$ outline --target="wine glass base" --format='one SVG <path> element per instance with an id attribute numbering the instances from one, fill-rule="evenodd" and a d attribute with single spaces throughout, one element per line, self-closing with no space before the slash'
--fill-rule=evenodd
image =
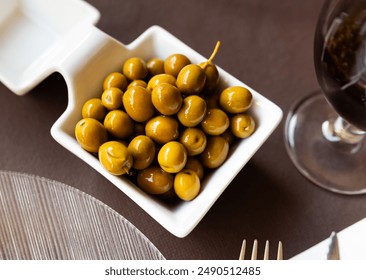
<path id="1" fill-rule="evenodd" d="M 323 130 L 332 125 L 332 120 L 336 119 L 337 115 L 327 102 L 324 97 L 323 93 L 319 91 L 303 99 L 293 107 L 290 111 L 286 121 L 285 130 L 285 138 L 286 148 L 289 155 L 294 164 L 303 175 L 318 186 L 333 192 L 350 195 L 366 193 L 366 146 L 364 143 L 356 144 L 346 144 L 338 141 L 336 136 L 332 137 L 329 133 L 324 135 Z"/>

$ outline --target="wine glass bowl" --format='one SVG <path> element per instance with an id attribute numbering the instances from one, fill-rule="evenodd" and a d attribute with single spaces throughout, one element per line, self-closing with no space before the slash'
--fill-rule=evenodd
<path id="1" fill-rule="evenodd" d="M 358 194 L 366 192 L 366 148 L 364 144 L 366 127 L 366 52 L 366 0 L 351 1 L 347 0 L 326 0 L 321 11 L 317 24 L 314 41 L 314 61 L 317 77 L 321 90 L 306 97 L 292 107 L 286 121 L 285 131 L 286 147 L 291 159 L 302 174 L 317 185 L 331 191 L 346 194 Z"/>
<path id="2" fill-rule="evenodd" d="M 346 119 L 350 123 L 361 130 L 366 132 L 366 114 L 365 91 L 366 73 L 365 61 L 366 57 L 365 50 L 366 45 L 364 25 L 366 20 L 366 1 L 356 1 L 349 5 L 343 4 L 350 1 L 338 1 L 333 11 L 334 16 L 329 18 L 329 21 L 324 20 L 322 16 L 320 18 L 314 42 L 314 57 L 315 67 L 319 83 L 328 101 L 342 118 Z M 325 5 L 324 12 L 328 11 Z"/>

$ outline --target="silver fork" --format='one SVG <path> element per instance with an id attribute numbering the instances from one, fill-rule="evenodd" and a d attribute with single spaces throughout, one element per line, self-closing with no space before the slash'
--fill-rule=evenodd
<path id="1" fill-rule="evenodd" d="M 257 260 L 258 242 L 257 240 L 254 240 L 253 247 L 252 246 L 251 260 Z M 244 239 L 242 243 L 241 249 L 239 257 L 239 260 L 244 260 L 245 258 L 246 244 L 246 240 Z M 277 260 L 283 260 L 283 250 L 282 243 L 280 240 L 278 244 L 277 256 Z M 265 246 L 264 252 L 264 256 L 263 258 L 264 260 L 268 260 L 269 258 L 269 242 L 267 239 Z"/>

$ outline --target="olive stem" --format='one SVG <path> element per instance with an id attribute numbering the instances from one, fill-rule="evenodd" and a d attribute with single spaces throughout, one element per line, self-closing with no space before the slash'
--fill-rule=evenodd
<path id="1" fill-rule="evenodd" d="M 208 65 L 212 64 L 212 61 L 216 55 L 219 49 L 221 43 L 222 42 L 218 41 L 213 52 L 210 57 L 207 61 L 201 64 L 200 65 L 203 70 L 205 70 Z"/>
<path id="2" fill-rule="evenodd" d="M 221 43 L 219 40 L 216 44 L 215 48 L 213 52 L 208 60 L 208 62 L 212 62 L 212 61 L 216 55 L 219 49 Z"/>

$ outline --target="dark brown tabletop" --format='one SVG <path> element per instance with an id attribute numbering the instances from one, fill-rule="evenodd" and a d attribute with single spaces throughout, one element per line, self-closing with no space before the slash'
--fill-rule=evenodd
<path id="1" fill-rule="evenodd" d="M 291 105 L 297 100 L 318 88 L 313 63 L 312 50 L 315 25 L 322 1 L 316 0 L 303 1 L 297 0 L 191 0 L 179 1 L 157 0 L 146 1 L 140 0 L 87 0 L 101 12 L 101 18 L 97 25 L 102 30 L 123 43 L 130 43 L 150 26 L 158 24 L 206 57 L 210 54 L 217 40 L 221 41 L 220 51 L 215 60 L 218 65 L 280 106 L 284 113 L 284 118 L 277 129 L 233 181 L 194 230 L 186 238 L 178 238 L 169 233 L 123 193 L 88 165 L 59 145 L 50 135 L 50 128 L 66 108 L 68 101 L 66 83 L 60 74 L 54 73 L 25 96 L 18 97 L 0 83 L 0 169 L 34 174 L 62 182 L 84 191 L 105 203 L 125 217 L 149 238 L 167 259 L 238 259 L 241 242 L 245 237 L 250 243 L 256 238 L 262 245 L 268 238 L 273 254 L 278 239 L 284 243 L 284 257 L 288 259 L 328 237 L 332 231 L 340 231 L 366 216 L 366 195 L 348 196 L 331 193 L 314 185 L 300 174 L 289 159 L 284 144 L 284 121 Z"/>

